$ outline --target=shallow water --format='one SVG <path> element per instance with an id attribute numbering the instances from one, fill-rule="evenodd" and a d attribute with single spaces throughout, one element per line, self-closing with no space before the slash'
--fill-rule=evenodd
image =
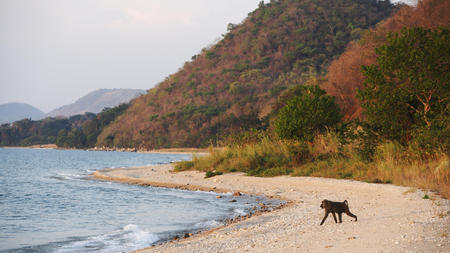
<path id="1" fill-rule="evenodd" d="M 152 154 L 63 150 L 23 149 L 0 149 L 0 251 L 5 252 L 119 252 L 139 249 L 171 238 L 175 235 L 181 235 L 187 232 L 196 232 L 221 225 L 225 219 L 244 214 L 257 206 L 256 202 L 258 197 L 250 196 L 235 198 L 228 194 L 223 194 L 223 198 L 217 199 L 215 193 L 185 191 L 165 188 L 145 187 L 92 180 L 89 175 L 96 170 L 104 168 L 141 166 L 190 159 L 191 155 L 173 154 Z"/>

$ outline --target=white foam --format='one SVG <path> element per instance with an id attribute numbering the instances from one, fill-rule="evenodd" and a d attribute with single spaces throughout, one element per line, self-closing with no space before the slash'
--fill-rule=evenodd
<path id="1" fill-rule="evenodd" d="M 215 220 L 207 220 L 209 221 L 205 221 L 197 223 L 193 226 L 196 228 L 200 228 L 199 229 L 203 228 L 208 229 L 224 225 L 224 224 Z"/>
<path id="2" fill-rule="evenodd" d="M 55 252 L 115 252 L 131 251 L 150 246 L 153 243 L 159 240 L 159 237 L 155 234 L 140 228 L 134 224 L 128 224 L 121 229 L 102 235 L 92 236 L 85 239 L 85 240 L 73 242 L 65 245 Z"/>
<path id="3" fill-rule="evenodd" d="M 213 195 L 222 195 L 220 194 L 219 194 L 213 191 L 205 191 L 197 190 L 193 192 L 200 193 L 201 193 Z"/>
<path id="4" fill-rule="evenodd" d="M 159 238 L 156 234 L 149 232 L 148 231 L 139 229 L 135 224 L 132 228 L 131 233 L 129 233 L 125 234 L 124 238 L 130 242 L 132 246 L 136 247 L 135 249 L 143 248 L 149 246 L 153 243 L 159 240 Z"/>
<path id="5" fill-rule="evenodd" d="M 85 175 L 75 174 L 60 173 L 56 173 L 56 175 L 52 176 L 49 177 L 51 178 L 61 180 L 77 180 L 81 179 L 86 176 Z"/>
<path id="6" fill-rule="evenodd" d="M 245 210 L 235 208 L 234 210 L 233 208 L 233 211 L 236 217 L 237 216 L 244 216 L 248 214 L 244 211 Z"/>
<path id="7" fill-rule="evenodd" d="M 133 224 L 129 224 L 125 226 L 124 226 L 123 230 L 126 231 L 136 231 L 138 228 L 138 226 Z"/>

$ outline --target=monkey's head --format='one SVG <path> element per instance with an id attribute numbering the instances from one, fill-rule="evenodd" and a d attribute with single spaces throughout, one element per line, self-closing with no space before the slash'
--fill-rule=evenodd
<path id="1" fill-rule="evenodd" d="M 321 204 L 320 206 L 321 208 L 325 208 L 325 207 L 327 204 L 328 200 L 324 199 Z"/>

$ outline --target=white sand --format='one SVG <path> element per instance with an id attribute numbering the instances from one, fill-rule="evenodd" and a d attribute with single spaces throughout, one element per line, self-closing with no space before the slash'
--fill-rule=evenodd
<path id="1" fill-rule="evenodd" d="M 404 187 L 390 185 L 372 184 L 354 181 L 317 178 L 283 176 L 272 178 L 249 177 L 241 173 L 232 173 L 205 179 L 203 173 L 193 171 L 176 173 L 170 172 L 172 165 L 163 165 L 138 168 L 105 170 L 94 173 L 97 178 L 132 183 L 190 189 L 214 190 L 219 192 L 228 191 L 238 191 L 250 194 L 261 194 L 289 200 L 290 204 L 284 208 L 257 216 L 207 232 L 198 234 L 186 239 L 170 242 L 138 251 L 141 252 L 317 252 L 450 252 L 449 236 L 450 232 L 450 201 L 429 194 L 433 199 L 423 199 L 425 192 Z M 324 213 L 319 206 L 323 199 L 338 201 L 348 200 L 351 212 L 358 216 L 358 222 L 343 213 L 343 224 L 335 224 L 331 214 L 323 225 L 319 225 Z"/>

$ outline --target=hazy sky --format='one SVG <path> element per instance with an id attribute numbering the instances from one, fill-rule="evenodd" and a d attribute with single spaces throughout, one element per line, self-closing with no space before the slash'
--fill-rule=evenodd
<path id="1" fill-rule="evenodd" d="M 199 53 L 201 49 L 211 44 L 225 32 L 228 23 L 239 23 L 252 11 L 256 8 L 260 0 L 28 0 L 0 0 L 0 104 L 11 102 L 21 102 L 30 104 L 46 112 L 72 102 L 92 91 L 101 88 L 130 88 L 149 89 L 177 70 L 195 54 Z"/>
<path id="2" fill-rule="evenodd" d="M 0 104 L 11 102 L 21 102 L 30 104 L 46 112 L 74 101 L 92 91 L 101 88 L 131 88 L 150 89 L 170 74 L 174 73 L 203 48 L 210 45 L 224 34 L 228 23 L 239 23 L 252 11 L 256 8 L 260 0 L 0 0 Z"/>

